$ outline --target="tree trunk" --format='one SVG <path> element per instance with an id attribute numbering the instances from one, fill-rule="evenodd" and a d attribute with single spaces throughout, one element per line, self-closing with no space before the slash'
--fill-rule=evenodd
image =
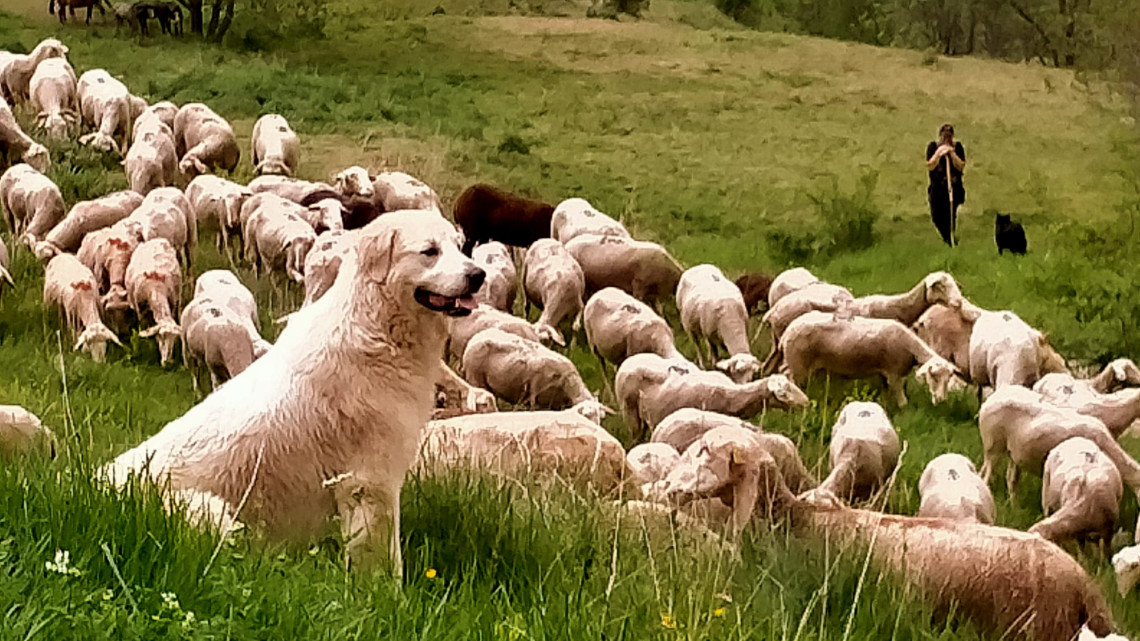
<path id="1" fill-rule="evenodd" d="M 186 8 L 190 18 L 191 32 L 198 35 L 203 35 L 203 15 L 202 4 L 203 0 L 178 0 L 179 4 Z"/>
<path id="2" fill-rule="evenodd" d="M 211 16 L 205 35 L 206 39 L 210 41 L 214 41 L 216 32 L 218 28 L 221 15 L 221 8 L 222 0 L 215 0 L 213 6 L 212 4 Z"/>
<path id="3" fill-rule="evenodd" d="M 224 0 L 226 4 L 225 13 L 214 35 L 213 41 L 220 43 L 231 25 L 233 21 L 235 0 Z M 219 0 L 219 3 L 223 1 Z"/>

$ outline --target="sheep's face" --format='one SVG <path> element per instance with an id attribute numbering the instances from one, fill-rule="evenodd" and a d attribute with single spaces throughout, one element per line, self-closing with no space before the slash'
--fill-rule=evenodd
<path id="1" fill-rule="evenodd" d="M 104 361 L 106 353 L 106 343 L 110 341 L 121 347 L 121 342 L 106 326 L 99 324 L 86 327 L 77 339 L 74 349 L 87 351 L 95 362 L 100 363 Z"/>
<path id="2" fill-rule="evenodd" d="M 320 201 L 309 206 L 310 210 L 318 214 L 318 228 L 324 231 L 343 231 L 344 227 L 343 218 L 345 211 L 343 204 L 338 200 L 334 198 L 328 198 Z"/>
<path id="3" fill-rule="evenodd" d="M 810 401 L 806 394 L 793 382 L 785 376 L 780 374 L 770 376 L 766 379 L 768 390 L 772 397 L 787 409 L 795 409 L 804 408 L 809 405 Z"/>
<path id="4" fill-rule="evenodd" d="M 762 367 L 760 361 L 750 354 L 736 354 L 729 358 L 718 362 L 715 368 L 728 374 L 733 381 L 739 384 L 747 383 L 753 379 L 760 371 Z"/>
<path id="5" fill-rule="evenodd" d="M 718 495 L 732 481 L 731 464 L 731 453 L 720 448 L 713 448 L 703 439 L 691 445 L 667 477 L 664 493 L 670 502 L 686 503 L 698 498 Z"/>
<path id="6" fill-rule="evenodd" d="M 626 458 L 630 468 L 641 482 L 645 484 L 653 484 L 664 480 L 680 461 L 680 456 L 672 446 L 662 443 L 647 443 L 633 447 Z"/>
<path id="7" fill-rule="evenodd" d="M 929 275 L 924 279 L 925 291 L 925 298 L 928 305 L 932 305 L 940 303 L 956 308 L 961 305 L 962 298 L 959 286 L 950 274 L 943 272 L 936 272 Z"/>
<path id="8" fill-rule="evenodd" d="M 100 151 L 108 153 L 112 152 L 119 153 L 120 151 L 118 144 L 112 137 L 101 132 L 96 132 L 79 137 L 79 144 L 88 145 Z"/>
<path id="9" fill-rule="evenodd" d="M 1133 546 L 1122 549 L 1111 558 L 1117 581 L 1117 586 L 1121 597 L 1125 597 L 1140 580 L 1140 546 Z"/>
<path id="10" fill-rule="evenodd" d="M 345 196 L 358 196 L 371 199 L 376 194 L 372 183 L 372 179 L 364 168 L 357 166 L 353 166 L 342 171 L 334 176 L 334 184 L 337 190 Z"/>
<path id="11" fill-rule="evenodd" d="M 33 168 L 42 173 L 46 173 L 50 166 L 50 155 L 46 147 L 38 143 L 33 143 L 23 155 L 22 159 Z"/>
<path id="12" fill-rule="evenodd" d="M 171 359 L 175 345 L 182 335 L 181 329 L 177 323 L 172 320 L 164 319 L 154 326 L 139 333 L 141 338 L 155 337 L 160 351 L 160 362 L 163 366 Z"/>
<path id="13" fill-rule="evenodd" d="M 256 168 L 257 175 L 278 175 L 291 177 L 293 172 L 289 166 L 285 163 L 283 159 L 277 158 L 270 158 L 262 161 Z"/>
<path id="14" fill-rule="evenodd" d="M 933 405 L 944 401 L 950 391 L 951 381 L 956 378 L 957 370 L 951 363 L 941 358 L 933 358 L 920 367 L 916 373 L 916 377 L 930 389 Z"/>
<path id="15" fill-rule="evenodd" d="M 572 409 L 587 419 L 596 424 L 600 425 L 605 415 L 615 413 L 610 409 L 595 399 L 581 402 L 575 405 Z"/>
<path id="16" fill-rule="evenodd" d="M 1111 370 L 1115 381 L 1119 384 L 1124 384 L 1135 385 L 1140 384 L 1140 369 L 1132 360 L 1125 358 L 1115 360 L 1108 365 Z"/>

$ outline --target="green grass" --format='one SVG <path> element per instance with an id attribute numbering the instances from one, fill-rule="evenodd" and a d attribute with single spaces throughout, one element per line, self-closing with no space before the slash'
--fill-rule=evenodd
<path id="1" fill-rule="evenodd" d="M 1091 364 L 1139 354 L 1132 219 L 1140 208 L 1137 142 L 1113 93 L 1061 71 L 975 59 L 927 59 L 922 53 L 739 30 L 700 3 L 656 0 L 645 21 L 620 23 L 507 15 L 507 3 L 453 1 L 435 18 L 408 2 L 386 2 L 377 10 L 337 5 L 330 21 L 336 36 L 259 54 L 156 38 L 117 37 L 109 25 L 57 27 L 38 3 L 15 6 L 30 17 L 0 13 L 0 48 L 29 48 L 47 34 L 65 40 L 77 71 L 104 66 L 149 100 L 205 101 L 234 122 L 244 144 L 255 117 L 272 110 L 286 115 L 305 139 L 301 175 L 318 180 L 349 164 L 398 167 L 432 183 L 448 206 L 466 185 L 480 179 L 553 201 L 579 195 L 625 220 L 637 236 L 664 242 L 686 266 L 710 261 L 730 272 L 784 267 L 772 231 L 803 237 L 835 226 L 818 212 L 843 212 L 863 176 L 878 174 L 866 208 L 876 217 L 876 242 L 869 250 L 817 252 L 807 266 L 858 294 L 903 291 L 931 270 L 950 270 L 971 299 L 987 308 L 1012 309 L 1046 332 L 1066 357 Z M 246 534 L 223 546 L 211 564 L 217 541 L 163 515 L 153 495 L 109 495 L 89 482 L 93 468 L 152 433 L 196 403 L 186 371 L 160 367 L 153 342 L 132 337 L 102 365 L 73 352 L 40 302 L 42 270 L 26 251 L 14 250 L 16 286 L 0 303 L 0 402 L 25 405 L 61 433 L 60 457 L 51 462 L 23 458 L 0 467 L 0 639 L 264 638 L 267 631 L 281 638 L 558 639 L 564 638 L 971 639 L 970 626 L 934 622 L 924 605 L 873 572 L 855 600 L 863 560 L 859 550 L 827 551 L 760 523 L 742 542 L 740 559 L 690 540 L 668 523 L 617 522 L 608 500 L 549 480 L 524 487 L 462 476 L 408 481 L 403 498 L 406 585 L 344 573 L 336 536 L 301 547 L 280 546 Z M 921 469 L 936 454 L 955 450 L 980 461 L 975 402 L 967 393 L 935 408 L 913 382 L 911 407 L 891 414 L 907 448 L 888 510 L 913 514 Z M 969 152 L 968 202 L 960 212 L 962 247 L 943 249 L 927 217 L 921 152 L 942 121 L 953 121 Z M 811 384 L 811 410 L 761 417 L 766 428 L 795 438 L 809 466 L 823 477 L 828 429 L 845 399 L 879 398 L 873 387 Z M 55 146 L 52 173 L 69 203 L 126 186 L 118 165 L 83 148 Z M 1026 223 L 1031 254 L 1020 259 L 995 255 L 986 207 L 1013 213 Z M 1040 480 L 1029 474 L 1013 501 L 997 488 L 999 524 L 1025 529 L 1040 517 Z M 1118 599 L 1107 562 L 1091 549 L 1073 551 L 1098 579 L 1124 632 L 1140 633 L 1140 607 Z M 298 305 L 302 294 L 239 270 L 261 302 L 264 334 L 275 337 L 274 319 Z M 593 390 L 603 387 L 597 363 L 578 344 L 569 351 Z M 57 549 L 69 550 L 78 577 L 44 569 Z M 203 236 L 195 272 L 227 265 Z M 613 417 L 605 425 L 628 444 L 633 435 Z M 1135 523 L 1138 508 L 1129 496 L 1120 523 Z M 163 592 L 176 593 L 179 609 L 163 605 Z"/>

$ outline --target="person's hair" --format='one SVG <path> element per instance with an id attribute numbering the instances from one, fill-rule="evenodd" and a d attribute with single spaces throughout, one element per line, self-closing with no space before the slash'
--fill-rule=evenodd
<path id="1" fill-rule="evenodd" d="M 949 123 L 944 123 L 940 128 L 939 133 L 939 137 L 946 133 L 953 135 L 954 133 L 954 129 L 953 125 Z"/>

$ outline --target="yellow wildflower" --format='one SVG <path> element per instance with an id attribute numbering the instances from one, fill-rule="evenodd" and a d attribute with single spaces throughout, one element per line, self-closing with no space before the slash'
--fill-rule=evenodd
<path id="1" fill-rule="evenodd" d="M 716 608 L 713 612 L 713 616 L 716 617 L 723 617 L 726 611 L 724 607 L 718 607 L 720 608 Z"/>
<path id="2" fill-rule="evenodd" d="M 430 568 L 426 570 L 425 574 L 426 578 L 431 579 L 433 579 L 437 577 L 437 572 L 434 568 Z"/>
<path id="3" fill-rule="evenodd" d="M 669 629 L 676 629 L 676 622 L 673 617 L 667 614 L 661 614 L 661 624 L 664 628 Z"/>

